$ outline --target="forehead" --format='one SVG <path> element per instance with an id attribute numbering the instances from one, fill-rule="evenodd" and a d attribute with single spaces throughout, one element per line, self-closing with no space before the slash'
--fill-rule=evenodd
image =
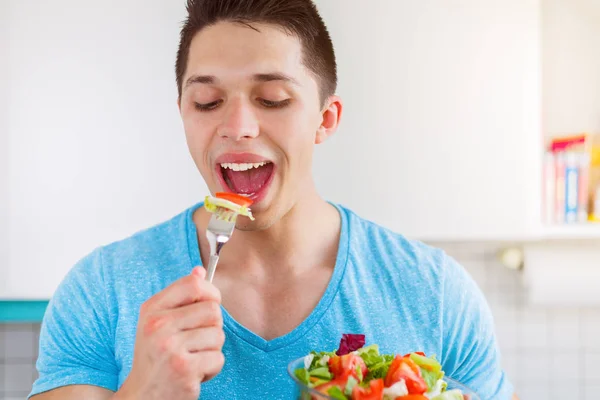
<path id="1" fill-rule="evenodd" d="M 256 30 L 242 24 L 229 22 L 221 22 L 205 28 L 194 37 L 190 46 L 186 75 L 198 74 L 216 75 L 219 79 L 240 78 L 259 73 L 281 72 L 293 77 L 300 81 L 307 78 L 308 74 L 302 62 L 302 45 L 297 37 L 287 34 L 280 28 L 263 24 L 251 24 Z"/>

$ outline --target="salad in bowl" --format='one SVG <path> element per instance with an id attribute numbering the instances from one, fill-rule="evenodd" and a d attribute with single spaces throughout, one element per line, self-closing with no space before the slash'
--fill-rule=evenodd
<path id="1" fill-rule="evenodd" d="M 296 383 L 299 393 L 299 399 L 306 400 L 470 400 L 479 400 L 479 398 L 467 388 L 450 379 L 446 378 L 441 366 L 434 356 L 427 356 L 421 352 L 415 352 L 404 355 L 388 354 L 380 354 L 378 344 L 365 345 L 365 335 L 343 334 L 338 351 L 312 351 L 307 355 L 290 363 L 288 369 L 289 374 Z"/>

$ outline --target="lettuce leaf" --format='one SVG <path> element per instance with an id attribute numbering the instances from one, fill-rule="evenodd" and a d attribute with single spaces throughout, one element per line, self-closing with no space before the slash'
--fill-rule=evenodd
<path id="1" fill-rule="evenodd" d="M 345 355 L 357 350 L 361 348 L 365 345 L 365 334 L 343 334 L 340 343 L 339 347 L 336 353 L 339 356 Z"/>
<path id="2" fill-rule="evenodd" d="M 353 390 L 355 386 L 359 383 L 354 377 L 350 376 L 348 379 L 348 380 L 345 387 L 344 392 L 347 396 L 351 396 Z"/>
<path id="3" fill-rule="evenodd" d="M 309 354 L 313 354 L 313 358 L 311 363 L 309 367 L 309 371 L 316 368 L 323 367 L 328 365 L 327 363 L 329 359 L 330 358 L 334 356 L 335 356 L 335 352 L 320 352 L 318 353 L 314 351 L 313 351 Z"/>
<path id="4" fill-rule="evenodd" d="M 333 378 L 333 374 L 329 372 L 329 368 L 325 366 L 326 367 L 321 367 L 313 369 L 308 372 L 310 376 L 318 378 L 325 380 L 330 380 Z"/>
<path id="5" fill-rule="evenodd" d="M 358 350 L 358 354 L 363 360 L 368 368 L 368 372 L 364 382 L 368 382 L 373 379 L 384 378 L 386 376 L 392 361 L 393 361 L 394 357 L 393 355 L 380 355 L 378 345 L 374 344 L 362 348 Z"/>
<path id="6" fill-rule="evenodd" d="M 334 386 L 329 389 L 328 390 L 327 394 L 331 397 L 338 400 L 348 400 L 348 398 L 339 387 L 335 386 Z"/>
<path id="7" fill-rule="evenodd" d="M 310 381 L 310 377 L 309 373 L 306 369 L 302 368 L 299 368 L 294 371 L 295 375 L 300 381 L 306 385 L 309 385 Z"/>
<path id="8" fill-rule="evenodd" d="M 419 366 L 422 375 L 427 385 L 428 390 L 432 390 L 438 381 L 443 378 L 444 374 L 441 364 L 437 360 L 435 356 L 429 357 L 423 356 L 419 354 L 415 353 L 411 353 L 410 358 Z"/>

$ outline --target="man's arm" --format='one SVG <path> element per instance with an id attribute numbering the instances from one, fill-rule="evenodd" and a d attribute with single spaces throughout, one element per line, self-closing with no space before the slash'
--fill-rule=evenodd
<path id="1" fill-rule="evenodd" d="M 113 345 L 112 328 L 114 324 L 110 316 L 106 290 L 100 254 L 97 250 L 74 265 L 55 292 L 46 310 L 40 333 L 39 354 L 36 364 L 39 376 L 34 383 L 30 395 L 37 400 L 73 398 L 107 400 L 118 387 L 118 368 L 115 361 Z"/>
<path id="2" fill-rule="evenodd" d="M 517 400 L 513 386 L 502 367 L 500 352 L 495 333 L 495 326 L 491 311 L 481 290 L 461 265 L 445 254 L 442 258 L 443 272 L 443 283 L 440 290 L 443 294 L 442 303 L 442 364 L 447 374 L 477 392 L 482 399 Z"/>
<path id="3" fill-rule="evenodd" d="M 78 400 L 82 399 L 91 400 L 118 400 L 113 392 L 106 389 L 95 386 L 83 385 L 73 385 L 55 389 L 50 391 L 33 396 L 29 399 L 34 400 Z"/>

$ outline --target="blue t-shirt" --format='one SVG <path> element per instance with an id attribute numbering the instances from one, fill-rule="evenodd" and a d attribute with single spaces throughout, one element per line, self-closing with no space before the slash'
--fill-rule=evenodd
<path id="1" fill-rule="evenodd" d="M 201 387 L 201 400 L 245 399 L 294 399 L 294 385 L 287 372 L 288 363 L 314 350 L 336 350 L 342 333 L 364 333 L 368 344 L 377 343 L 382 352 L 400 354 L 418 351 L 437 355 L 447 375 L 476 391 L 483 400 L 511 399 L 513 388 L 502 369 L 491 312 L 480 290 L 463 268 L 442 251 L 408 239 L 362 218 L 342 206 L 337 206 L 342 218 L 340 241 L 335 269 L 323 297 L 307 319 L 286 335 L 267 341 L 242 326 L 223 309 L 225 340 L 223 351 L 226 361 L 221 373 Z M 50 302 L 43 320 L 37 366 L 39 377 L 33 386 L 32 395 L 66 385 L 83 384 L 100 386 L 116 392 L 131 370 L 139 310 L 142 303 L 201 264 L 196 228 L 191 216 L 200 203 L 168 221 L 115 243 L 97 249 L 78 263 L 63 280 Z"/>

